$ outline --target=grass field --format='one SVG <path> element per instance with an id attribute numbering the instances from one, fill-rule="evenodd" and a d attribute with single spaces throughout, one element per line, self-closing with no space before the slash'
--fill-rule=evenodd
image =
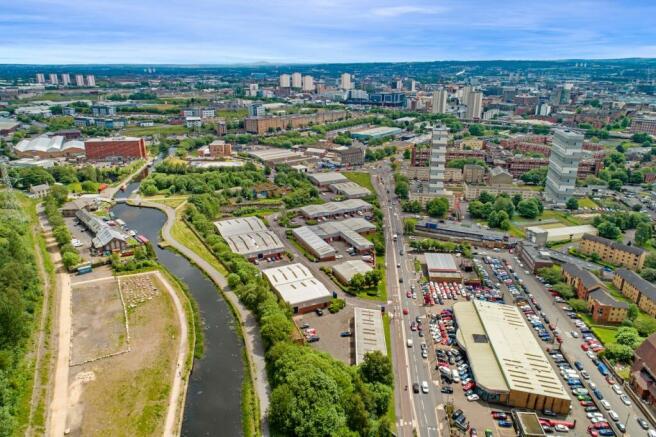
<path id="1" fill-rule="evenodd" d="M 227 277 L 229 273 L 227 270 L 207 248 L 203 243 L 193 232 L 182 219 L 182 212 L 178 211 L 176 215 L 176 220 L 171 230 L 172 236 L 179 242 L 189 248 L 215 268 L 218 272 Z"/>
<path id="2" fill-rule="evenodd" d="M 166 197 L 158 196 L 154 196 L 147 199 L 150 201 L 155 202 L 169 206 L 175 209 L 184 203 L 188 198 L 188 196 L 178 196 Z"/>
<path id="3" fill-rule="evenodd" d="M 589 208 L 593 209 L 598 207 L 598 205 L 591 199 L 587 197 L 583 197 L 585 198 L 579 199 L 578 203 L 580 208 Z"/>
<path id="4" fill-rule="evenodd" d="M 371 181 L 371 174 L 364 172 L 343 172 L 343 175 L 353 182 L 354 182 L 368 189 L 373 193 L 375 192 L 373 185 Z"/>

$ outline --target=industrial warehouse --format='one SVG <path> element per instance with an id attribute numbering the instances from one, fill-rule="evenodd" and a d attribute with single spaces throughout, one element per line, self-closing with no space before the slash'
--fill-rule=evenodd
<path id="1" fill-rule="evenodd" d="M 561 382 L 521 314 L 517 307 L 476 300 L 456 303 L 453 308 L 458 327 L 456 339 L 459 345 L 467 354 L 476 384 L 476 391 L 482 399 L 519 408 L 542 410 L 548 409 L 559 414 L 568 414 L 571 401 Z"/>
<path id="2" fill-rule="evenodd" d="M 335 276 L 340 282 L 347 285 L 356 274 L 361 274 L 363 275 L 373 270 L 373 268 L 367 263 L 361 260 L 350 260 L 336 265 L 332 267 L 333 272 Z"/>
<path id="3" fill-rule="evenodd" d="M 382 316 L 380 311 L 372 309 L 368 309 L 358 307 L 354 308 L 355 342 L 355 364 L 358 365 L 362 363 L 366 354 L 370 352 L 378 351 L 387 356 L 387 351 Z"/>
<path id="4" fill-rule="evenodd" d="M 303 226 L 292 230 L 292 234 L 297 241 L 314 256 L 322 261 L 335 259 L 336 250 L 327 243 L 337 240 L 342 240 L 349 244 L 358 254 L 368 254 L 373 252 L 374 244 L 361 235 L 375 231 L 375 226 L 367 220 L 357 217 L 341 221 L 327 222 L 311 226 Z"/>
<path id="5" fill-rule="evenodd" d="M 463 277 L 456 265 L 453 255 L 442 253 L 426 253 L 425 256 L 428 274 L 430 281 L 445 282 L 462 282 Z"/>
<path id="6" fill-rule="evenodd" d="M 267 229 L 264 223 L 258 217 L 246 217 L 219 221 L 214 223 L 218 231 L 230 247 L 231 251 L 245 257 L 250 260 L 277 258 L 283 253 L 285 249 L 283 244 L 277 235 Z"/>
<path id="7" fill-rule="evenodd" d="M 338 194 L 346 197 L 350 199 L 355 198 L 362 198 L 367 196 L 371 194 L 369 190 L 354 182 L 341 182 L 343 183 L 331 184 L 330 186 L 330 190 Z"/>
<path id="8" fill-rule="evenodd" d="M 313 184 L 320 188 L 326 188 L 333 184 L 344 183 L 350 181 L 343 174 L 336 172 L 323 172 L 317 173 L 308 174 L 308 177 Z"/>
<path id="9" fill-rule="evenodd" d="M 544 246 L 548 243 L 552 243 L 566 241 L 577 241 L 581 239 L 584 234 L 597 235 L 598 231 L 593 225 L 580 225 L 578 226 L 571 226 L 555 227 L 551 228 L 539 226 L 534 226 L 526 227 L 526 239 L 539 246 Z"/>
<path id="10" fill-rule="evenodd" d="M 326 307 L 332 298 L 332 293 L 318 280 L 314 277 L 307 267 L 299 263 L 289 265 L 281 266 L 263 270 L 262 272 L 274 290 L 279 296 L 283 300 L 292 307 L 294 314 L 310 312 L 318 308 Z"/>
<path id="11" fill-rule="evenodd" d="M 328 202 L 323 204 L 303 206 L 299 209 L 305 218 L 311 219 L 315 219 L 337 217 L 349 214 L 364 213 L 371 211 L 372 205 L 360 199 L 349 199 L 341 202 Z"/>

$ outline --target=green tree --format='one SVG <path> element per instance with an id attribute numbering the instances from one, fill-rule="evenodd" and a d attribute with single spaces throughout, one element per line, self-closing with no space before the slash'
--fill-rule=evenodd
<path id="1" fill-rule="evenodd" d="M 530 170 L 520 176 L 520 179 L 524 182 L 528 184 L 537 185 L 543 185 L 545 184 L 548 167 L 544 166 L 546 167 L 541 167 Z"/>
<path id="2" fill-rule="evenodd" d="M 635 237 L 635 242 L 640 246 L 642 246 L 649 241 L 652 237 L 652 227 L 651 223 L 647 223 L 643 222 L 638 224 L 636 228 Z"/>
<path id="3" fill-rule="evenodd" d="M 632 303 L 628 306 L 627 314 L 627 318 L 632 321 L 635 321 L 639 313 L 639 310 L 637 305 Z"/>
<path id="4" fill-rule="evenodd" d="M 647 317 L 639 317 L 634 322 L 634 326 L 638 332 L 642 337 L 647 337 L 656 331 L 656 319 L 651 318 Z"/>
<path id="5" fill-rule="evenodd" d="M 482 191 L 479 195 L 479 199 L 478 200 L 483 203 L 490 203 L 495 201 L 495 196 L 491 194 L 486 191 Z"/>
<path id="6" fill-rule="evenodd" d="M 634 349 L 639 346 L 643 339 L 641 338 L 637 329 L 633 327 L 619 327 L 615 334 L 615 343 L 625 345 Z"/>
<path id="7" fill-rule="evenodd" d="M 568 199 L 566 203 L 566 208 L 570 210 L 578 210 L 579 206 L 578 200 L 575 198 L 572 197 Z"/>
<path id="8" fill-rule="evenodd" d="M 572 308 L 575 312 L 579 312 L 584 313 L 588 311 L 587 307 L 587 303 L 585 300 L 579 299 L 571 299 L 567 302 Z"/>
<path id="9" fill-rule="evenodd" d="M 656 281 L 656 269 L 647 267 L 648 268 L 643 268 L 639 275 L 643 277 L 643 279 L 644 279 L 650 282 L 655 283 Z"/>
<path id="10" fill-rule="evenodd" d="M 429 216 L 434 217 L 444 217 L 448 211 L 449 207 L 449 203 L 447 197 L 438 197 L 430 200 L 426 205 L 426 209 Z"/>
<path id="11" fill-rule="evenodd" d="M 403 153 L 403 159 L 407 159 L 405 160 L 411 159 L 411 153 L 410 149 L 405 149 Z"/>
<path id="12" fill-rule="evenodd" d="M 391 386 L 393 382 L 393 373 L 391 361 L 388 357 L 384 355 L 379 351 L 365 353 L 363 362 L 360 366 L 360 371 L 363 381 L 370 383 L 380 383 Z"/>
<path id="13" fill-rule="evenodd" d="M 613 240 L 618 239 L 622 233 L 619 227 L 607 221 L 604 221 L 597 226 L 598 231 L 600 236 Z"/>
<path id="14" fill-rule="evenodd" d="M 546 282 L 552 284 L 556 284 L 561 281 L 562 276 L 560 267 L 556 265 L 550 267 L 546 267 L 538 269 L 538 273 L 541 277 L 545 279 Z"/>
<path id="15" fill-rule="evenodd" d="M 620 344 L 616 344 L 612 343 L 607 345 L 604 353 L 607 358 L 611 360 L 626 363 L 630 363 L 632 360 L 634 354 L 634 350 L 630 347 L 626 345 Z"/>
<path id="16" fill-rule="evenodd" d="M 471 124 L 468 129 L 470 134 L 473 136 L 482 136 L 485 134 L 485 130 L 483 126 L 479 124 Z"/>
<path id="17" fill-rule="evenodd" d="M 63 253 L 62 258 L 63 263 L 66 268 L 70 269 L 80 263 L 80 256 L 75 252 L 68 251 L 68 252 Z"/>
<path id="18" fill-rule="evenodd" d="M 558 292 L 562 298 L 567 299 L 567 300 L 572 298 L 576 295 L 572 286 L 563 282 L 559 282 L 554 285 L 553 286 L 554 291 Z"/>
<path id="19" fill-rule="evenodd" d="M 415 232 L 416 225 L 417 221 L 415 219 L 411 218 L 404 218 L 403 223 L 404 221 L 404 232 L 410 234 Z"/>
<path id="20" fill-rule="evenodd" d="M 612 179 L 608 181 L 608 185 L 609 189 L 616 191 L 620 191 L 623 185 L 622 180 L 618 179 Z"/>
<path id="21" fill-rule="evenodd" d="M 522 217 L 531 219 L 535 218 L 539 215 L 539 211 L 538 207 L 534 201 L 530 200 L 521 200 L 517 205 L 517 210 L 518 214 Z"/>
<path id="22" fill-rule="evenodd" d="M 58 184 L 54 184 L 50 190 L 50 194 L 55 200 L 58 206 L 62 206 L 66 202 L 68 198 L 68 190 L 66 186 Z"/>
<path id="23" fill-rule="evenodd" d="M 515 208 L 512 200 L 508 197 L 503 196 L 499 195 L 494 202 L 494 211 L 505 211 L 507 215 L 506 218 L 510 219 L 514 216 Z M 500 219 L 501 222 L 504 219 Z"/>

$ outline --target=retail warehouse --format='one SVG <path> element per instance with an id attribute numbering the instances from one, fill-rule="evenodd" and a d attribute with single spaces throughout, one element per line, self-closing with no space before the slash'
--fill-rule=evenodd
<path id="1" fill-rule="evenodd" d="M 355 198 L 362 198 L 367 196 L 371 194 L 369 190 L 354 182 L 344 182 L 330 185 L 330 190 L 338 194 L 346 197 L 350 199 Z"/>
<path id="2" fill-rule="evenodd" d="M 355 343 L 355 364 L 358 365 L 364 361 L 364 356 L 370 352 L 379 351 L 385 356 L 387 356 L 387 352 L 384 331 L 382 316 L 379 310 L 354 307 Z"/>
<path id="3" fill-rule="evenodd" d="M 442 253 L 426 253 L 425 256 L 428 274 L 430 281 L 445 282 L 462 282 L 463 277 L 457 266 L 453 255 Z"/>
<path id="4" fill-rule="evenodd" d="M 404 130 L 394 127 L 390 127 L 382 126 L 362 130 L 352 133 L 351 136 L 356 139 L 366 140 L 383 138 L 396 135 L 402 132 Z"/>
<path id="5" fill-rule="evenodd" d="M 459 345 L 467 354 L 476 384 L 476 391 L 482 399 L 519 408 L 538 410 L 549 409 L 559 414 L 567 414 L 570 408 L 571 400 L 560 380 L 517 307 L 475 300 L 474 301 L 454 303 L 453 309 L 459 327 L 456 338 Z"/>
<path id="6" fill-rule="evenodd" d="M 258 217 L 247 217 L 218 221 L 214 223 L 218 231 L 229 246 L 232 252 L 243 256 L 250 260 L 275 258 L 280 256 L 285 250 L 284 246 L 280 239 L 272 231 L 268 230 L 263 222 Z"/>
<path id="7" fill-rule="evenodd" d="M 314 310 L 318 308 L 326 307 L 332 298 L 332 293 L 318 280 L 314 277 L 307 267 L 299 263 L 288 265 L 262 270 L 262 272 L 267 279 L 271 286 L 281 299 L 291 306 L 294 313 L 306 313 Z"/>

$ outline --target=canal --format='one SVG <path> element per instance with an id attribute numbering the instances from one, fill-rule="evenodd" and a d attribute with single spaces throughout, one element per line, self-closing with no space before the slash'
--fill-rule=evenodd
<path id="1" fill-rule="evenodd" d="M 187 392 L 182 430 L 182 436 L 242 436 L 241 415 L 241 384 L 243 376 L 242 342 L 235 329 L 235 319 L 227 304 L 211 280 L 185 258 L 177 253 L 159 248 L 157 244 L 160 237 L 160 231 L 166 220 L 165 214 L 158 210 L 149 208 L 141 208 L 121 203 L 114 206 L 112 210 L 116 217 L 124 220 L 128 227 L 147 237 L 153 244 L 159 262 L 188 287 L 200 310 L 204 333 L 204 357 L 195 360 Z M 138 187 L 138 183 L 130 183 L 125 192 L 130 193 Z"/>

